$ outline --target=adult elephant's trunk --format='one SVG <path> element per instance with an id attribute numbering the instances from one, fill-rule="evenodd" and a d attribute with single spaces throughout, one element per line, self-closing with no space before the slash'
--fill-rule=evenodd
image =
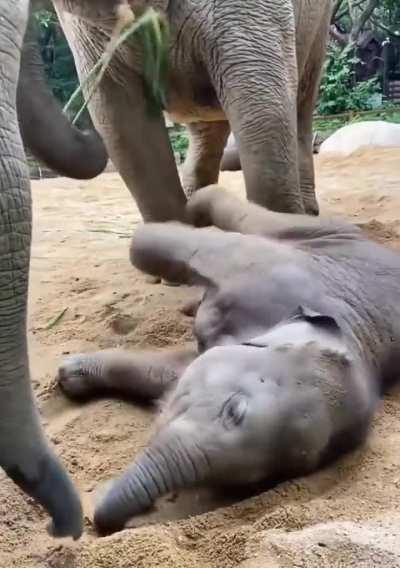
<path id="1" fill-rule="evenodd" d="M 22 53 L 17 95 L 17 107 L 21 133 L 24 144 L 35 156 L 56 172 L 67 177 L 79 179 L 90 179 L 101 173 L 107 165 L 108 157 L 103 141 L 95 129 L 82 131 L 71 125 L 46 83 L 41 55 L 39 50 L 36 23 L 32 15 L 33 8 L 31 8 Z"/>
<path id="2" fill-rule="evenodd" d="M 175 436 L 161 436 L 143 452 L 118 480 L 113 483 L 112 487 L 97 507 L 95 513 L 95 523 L 99 531 L 106 534 L 121 530 L 129 519 L 151 507 L 157 498 L 177 489 L 201 484 L 207 477 L 209 470 L 209 464 L 206 454 L 192 441 L 184 442 Z"/>
<path id="3" fill-rule="evenodd" d="M 0 0 L 0 56 L 1 62 L 0 85 L 0 467 L 27 493 L 43 505 L 53 518 L 53 535 L 79 537 L 82 531 L 82 513 L 80 500 L 66 472 L 49 447 L 45 439 L 34 402 L 30 381 L 26 331 L 28 278 L 31 234 L 31 202 L 29 178 L 16 113 L 16 90 L 21 46 L 28 13 L 28 0 Z"/>

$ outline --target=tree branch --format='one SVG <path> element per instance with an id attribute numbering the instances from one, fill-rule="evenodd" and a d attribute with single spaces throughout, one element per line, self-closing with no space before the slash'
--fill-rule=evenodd
<path id="1" fill-rule="evenodd" d="M 394 34 L 392 30 L 381 22 L 375 17 L 373 17 L 372 16 L 371 21 L 374 25 L 375 26 L 387 34 L 391 37 L 399 37 Z"/>
<path id="2" fill-rule="evenodd" d="M 334 5 L 332 14 L 331 19 L 331 24 L 334 24 L 336 16 L 343 5 L 345 0 L 336 0 L 335 4 Z"/>
<path id="3" fill-rule="evenodd" d="M 349 5 L 350 13 L 353 23 L 352 29 L 350 35 L 350 43 L 356 43 L 359 35 L 364 28 L 366 24 L 373 14 L 376 8 L 378 7 L 380 0 L 370 0 L 358 19 L 355 14 L 355 9 L 356 7 L 352 1 L 353 0 L 348 0 Z"/>

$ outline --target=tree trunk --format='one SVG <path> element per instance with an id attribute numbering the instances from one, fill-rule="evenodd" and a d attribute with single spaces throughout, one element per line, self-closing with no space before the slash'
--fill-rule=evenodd
<path id="1" fill-rule="evenodd" d="M 359 3 L 357 0 L 348 0 L 349 10 L 350 15 L 352 22 L 352 28 L 350 32 L 350 43 L 356 45 L 360 34 L 378 6 L 380 0 L 369 0 L 363 11 L 358 14 L 357 7 Z"/>

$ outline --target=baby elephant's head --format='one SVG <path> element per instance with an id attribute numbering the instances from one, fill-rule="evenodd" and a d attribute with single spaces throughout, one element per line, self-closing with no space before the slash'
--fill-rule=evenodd
<path id="1" fill-rule="evenodd" d="M 334 436 L 350 427 L 357 413 L 362 411 L 368 398 L 363 381 L 349 356 L 339 329 L 331 318 L 324 320 L 295 317 L 277 326 L 264 335 L 239 345 L 221 346 L 210 349 L 190 365 L 164 408 L 155 434 L 149 446 L 109 494 L 99 510 L 101 518 L 109 521 L 111 516 L 121 522 L 149 505 L 162 494 L 181 487 L 202 484 L 247 484 L 282 475 L 305 473 L 317 467 Z"/>

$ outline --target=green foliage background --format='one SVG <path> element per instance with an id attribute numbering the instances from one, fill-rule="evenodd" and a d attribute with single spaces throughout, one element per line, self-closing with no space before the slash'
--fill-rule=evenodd
<path id="1" fill-rule="evenodd" d="M 351 47 L 346 47 L 343 49 L 335 45 L 331 45 L 328 50 L 328 55 L 325 63 L 324 74 L 320 89 L 320 95 L 318 109 L 319 115 L 327 115 L 341 113 L 348 111 L 363 111 L 372 110 L 374 104 L 373 100 L 373 96 L 381 92 L 381 88 L 377 77 L 357 83 L 354 79 L 354 66 L 358 60 L 354 55 Z"/>
<path id="2" fill-rule="evenodd" d="M 65 105 L 78 85 L 78 79 L 72 54 L 70 50 L 66 39 L 58 22 L 57 15 L 52 11 L 40 10 L 35 13 L 35 17 L 37 22 L 38 38 L 44 63 L 45 72 L 50 86 L 55 96 L 60 102 L 63 107 Z M 83 99 L 80 95 L 75 101 L 69 112 L 72 119 L 83 104 Z M 91 122 L 88 112 L 84 112 L 77 126 L 84 127 L 90 126 Z"/>

